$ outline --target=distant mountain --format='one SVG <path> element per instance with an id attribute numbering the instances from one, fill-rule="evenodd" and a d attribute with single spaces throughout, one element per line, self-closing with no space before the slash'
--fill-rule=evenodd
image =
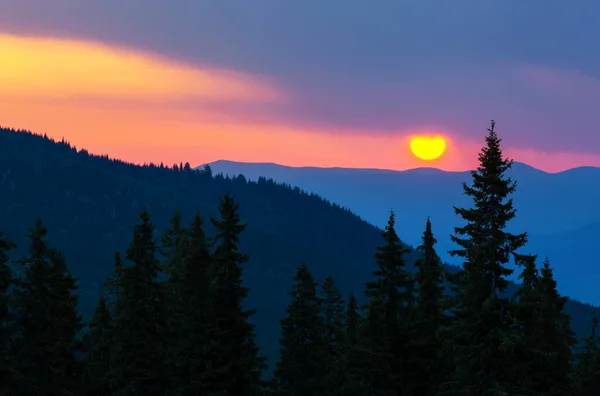
<path id="1" fill-rule="evenodd" d="M 269 163 L 245 163 L 226 161 L 217 161 L 210 164 L 213 172 L 228 175 L 243 175 L 250 180 L 257 180 L 261 175 L 320 195 L 352 211 L 371 224 L 383 227 L 387 211 L 393 207 L 397 213 L 400 237 L 410 245 L 419 244 L 420 228 L 429 215 L 436 231 L 442 257 L 450 263 L 459 264 L 456 260 L 444 253 L 453 247 L 449 237 L 454 227 L 460 224 L 452 206 L 462 207 L 471 205 L 470 199 L 464 195 L 461 184 L 471 180 L 469 172 L 448 172 L 431 168 L 421 168 L 404 171 L 372 169 L 324 168 L 310 167 L 290 167 Z M 600 240 L 600 184 L 594 182 L 600 179 L 600 168 L 583 167 L 553 174 L 542 171 L 521 163 L 515 163 L 509 174 L 518 184 L 514 199 L 518 217 L 509 225 L 511 230 L 517 232 L 528 231 L 531 243 L 523 251 L 539 254 L 542 258 L 548 256 L 552 263 L 562 292 L 588 302 L 600 304 L 600 294 L 586 286 L 600 284 L 600 259 L 596 259 L 592 241 Z"/>

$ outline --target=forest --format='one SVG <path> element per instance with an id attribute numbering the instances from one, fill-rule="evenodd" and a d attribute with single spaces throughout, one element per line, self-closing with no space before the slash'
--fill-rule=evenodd
<path id="1" fill-rule="evenodd" d="M 596 395 L 600 389 L 600 347 L 594 310 L 579 321 L 587 321 L 588 333 L 575 332 L 566 297 L 559 295 L 550 260 L 520 253 L 527 243 L 527 234 L 508 233 L 505 226 L 516 216 L 511 198 L 517 183 L 505 175 L 512 162 L 505 157 L 492 121 L 471 183 L 463 186 L 465 194 L 472 198 L 472 207 L 454 209 L 464 225 L 455 229 L 453 254 L 464 261 L 459 270 L 444 265 L 435 251 L 434 223 L 425 218 L 421 245 L 413 250 L 401 242 L 396 233 L 396 214 L 393 210 L 371 253 L 375 264 L 360 289 L 343 291 L 336 276 L 325 276 L 319 285 L 310 261 L 299 260 L 294 266 L 283 318 L 279 321 L 277 361 L 270 373 L 258 339 L 260 329 L 252 320 L 263 307 L 247 304 L 251 291 L 245 276 L 251 257 L 241 244 L 252 224 L 241 217 L 244 200 L 227 193 L 218 198 L 217 210 L 203 216 L 198 212 L 185 217 L 175 210 L 165 231 L 158 234 L 150 210 L 142 206 L 124 249 L 107 245 L 106 240 L 96 241 L 98 248 L 111 251 L 111 271 L 97 293 L 94 314 L 86 319 L 79 308 L 80 286 L 61 247 L 48 242 L 51 229 L 40 214 L 20 245 L 21 256 L 15 260 L 16 245 L 6 232 L 0 235 L 0 395 L 299 395 L 305 396 L 346 395 Z M 506 278 L 517 270 L 522 284 L 515 288 Z M 176 166 L 177 172 L 200 174 L 186 166 Z M 261 290 L 274 299 L 274 290 Z"/>

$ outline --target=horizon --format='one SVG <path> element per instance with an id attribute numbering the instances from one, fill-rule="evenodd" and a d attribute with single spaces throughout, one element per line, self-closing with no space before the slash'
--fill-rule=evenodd
<path id="1" fill-rule="evenodd" d="M 600 57 L 586 50 L 600 29 L 590 21 L 599 4 L 587 2 L 585 8 L 566 3 L 550 7 L 536 0 L 548 12 L 543 18 L 531 10 L 536 8 L 515 1 L 486 3 L 470 0 L 457 4 L 431 7 L 431 1 L 413 2 L 390 0 L 367 6 L 358 0 L 337 4 L 277 4 L 264 0 L 234 6 L 178 1 L 163 3 L 104 1 L 102 7 L 84 2 L 74 9 L 72 1 L 4 0 L 0 23 L 0 56 L 8 61 L 0 68 L 0 108 L 5 126 L 46 133 L 97 153 L 106 153 L 130 162 L 207 163 L 222 158 L 244 162 L 273 162 L 290 166 L 365 168 L 400 170 L 433 167 L 447 171 L 462 171 L 473 168 L 490 119 L 494 119 L 508 157 L 551 173 L 584 166 L 600 166 L 600 133 L 596 132 L 595 105 L 600 97 Z M 446 151 L 439 159 L 424 162 L 411 153 L 408 142 L 413 136 L 439 136 L 446 138 Z M 316 28 L 307 34 L 304 27 L 307 22 Z M 32 3 L 39 12 L 26 12 Z M 504 32 L 507 25 L 512 26 L 511 35 Z M 165 29 L 157 33 L 156 22 Z M 235 27 L 225 22 L 236 19 Z M 334 14 L 341 18 L 322 18 Z"/>

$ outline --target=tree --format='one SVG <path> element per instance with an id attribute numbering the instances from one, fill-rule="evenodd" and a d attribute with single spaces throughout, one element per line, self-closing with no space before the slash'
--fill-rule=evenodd
<path id="1" fill-rule="evenodd" d="M 538 312 L 534 313 L 539 319 L 539 331 L 535 340 L 543 352 L 541 358 L 537 360 L 539 367 L 536 372 L 538 381 L 537 388 L 532 390 L 545 394 L 562 395 L 570 393 L 571 385 L 572 363 L 572 350 L 576 342 L 575 335 L 570 326 L 570 316 L 563 311 L 568 298 L 560 295 L 547 257 L 541 269 L 541 275 L 538 282 L 540 304 Z"/>
<path id="2" fill-rule="evenodd" d="M 327 394 L 327 387 L 323 378 L 328 366 L 328 346 L 324 335 L 325 322 L 322 312 L 322 302 L 316 291 L 317 284 L 314 280 L 306 264 L 302 264 L 298 269 L 294 279 L 295 283 L 289 293 L 291 301 L 287 309 L 287 316 L 281 322 L 282 335 L 280 339 L 281 351 L 280 358 L 275 370 L 274 379 L 277 395 L 319 396 Z"/>
<path id="3" fill-rule="evenodd" d="M 113 391 L 115 395 L 164 395 L 169 385 L 165 364 L 166 354 L 163 338 L 165 334 L 165 315 L 164 297 L 161 286 L 157 280 L 160 264 L 155 254 L 156 248 L 153 235 L 154 227 L 145 208 L 139 216 L 140 220 L 134 227 L 132 241 L 126 251 L 126 259 L 132 264 L 122 269 L 119 278 L 119 297 L 115 304 L 114 321 L 113 364 L 112 362 Z"/>
<path id="4" fill-rule="evenodd" d="M 250 290 L 242 285 L 243 264 L 248 261 L 248 256 L 239 251 L 239 237 L 248 224 L 242 222 L 238 212 L 239 206 L 230 195 L 226 195 L 220 199 L 219 209 L 220 219 L 210 219 L 217 231 L 216 239 L 217 245 L 213 255 L 215 270 L 215 279 L 211 288 L 211 293 L 215 315 L 213 319 L 216 324 L 212 336 L 219 348 L 213 352 L 212 370 L 204 376 L 215 394 L 243 394 L 248 395 L 261 394 L 263 386 L 260 376 L 265 366 L 265 359 L 258 355 L 258 347 L 255 342 L 255 326 L 247 321 L 257 310 L 244 310 L 243 304 Z"/>
<path id="5" fill-rule="evenodd" d="M 8 391 L 8 385 L 11 378 L 10 372 L 12 368 L 9 354 L 12 337 L 11 327 L 12 323 L 12 316 L 9 310 L 10 309 L 11 287 L 13 283 L 13 276 L 12 271 L 9 265 L 9 259 L 8 252 L 17 246 L 14 243 L 4 238 L 3 233 L 0 231 L 0 394 L 6 394 Z"/>
<path id="6" fill-rule="evenodd" d="M 182 265 L 177 267 L 173 275 L 174 305 L 169 306 L 172 317 L 172 340 L 169 351 L 170 359 L 173 365 L 172 384 L 172 394 L 180 396 L 204 395 L 210 393 L 210 386 L 205 384 L 204 378 L 210 369 L 210 356 L 206 351 L 217 350 L 216 340 L 211 338 L 211 330 L 215 324 L 213 320 L 215 313 L 212 308 L 211 293 L 211 286 L 214 274 L 212 258 L 207 243 L 207 239 L 203 230 L 203 222 L 200 216 L 196 215 L 189 231 L 189 241 L 185 254 L 182 259 Z"/>
<path id="7" fill-rule="evenodd" d="M 410 350 L 409 330 L 408 326 L 411 320 L 413 301 L 413 281 L 406 267 L 404 255 L 410 251 L 406 247 L 402 246 L 395 230 L 395 215 L 392 210 L 387 225 L 383 233 L 384 244 L 378 248 L 375 257 L 378 267 L 373 274 L 377 280 L 366 283 L 365 293 L 369 300 L 366 307 L 367 313 L 361 337 L 361 347 L 366 353 L 365 362 L 367 369 L 365 373 L 372 392 L 377 392 L 388 395 L 396 394 L 401 395 L 410 380 L 406 374 L 410 372 Z"/>
<path id="8" fill-rule="evenodd" d="M 325 355 L 326 361 L 323 373 L 326 389 L 326 394 L 334 395 L 338 395 L 340 388 L 348 378 L 347 367 L 345 363 L 345 354 L 347 351 L 347 345 L 345 323 L 345 317 L 346 313 L 343 298 L 333 278 L 329 275 L 323 282 L 321 293 L 322 313 L 324 321 L 323 326 L 323 341 L 327 350 Z"/>
<path id="9" fill-rule="evenodd" d="M 416 249 L 420 254 L 419 259 L 415 262 L 416 272 L 415 278 L 417 287 L 417 299 L 415 309 L 415 319 L 412 338 L 415 345 L 415 351 L 412 370 L 415 386 L 412 390 L 413 394 L 426 395 L 435 395 L 444 368 L 440 359 L 442 347 L 441 332 L 449 323 L 449 319 L 445 311 L 445 303 L 444 287 L 445 273 L 442 262 L 435 249 L 436 240 L 433 234 L 429 217 L 426 223 L 426 227 L 422 237 L 422 244 Z"/>
<path id="10" fill-rule="evenodd" d="M 83 394 L 89 396 L 103 396 L 111 393 L 109 372 L 111 365 L 112 320 L 110 312 L 106 300 L 102 294 L 98 301 L 96 310 L 88 326 L 88 332 L 84 335 L 83 342 L 83 349 L 85 356 L 85 363 L 83 377 Z"/>
<path id="11" fill-rule="evenodd" d="M 451 352 L 456 356 L 456 371 L 447 385 L 451 394 L 472 394 L 485 395 L 497 392 L 512 392 L 515 385 L 517 362 L 511 354 L 515 341 L 509 311 L 509 298 L 501 296 L 508 284 L 508 276 L 513 272 L 507 266 L 513 254 L 526 243 L 527 233 L 513 234 L 506 231 L 507 223 L 516 216 L 511 195 L 515 190 L 516 185 L 506 173 L 513 163 L 504 157 L 500 145 L 501 141 L 494 129 L 496 123 L 492 120 L 485 143 L 479 155 L 479 167 L 471 172 L 472 186 L 463 183 L 464 193 L 472 198 L 473 206 L 469 208 L 454 208 L 456 214 L 466 222 L 465 226 L 455 227 L 455 234 L 450 237 L 459 247 L 449 253 L 463 259 L 463 270 L 454 309 L 454 348 Z"/>
<path id="12" fill-rule="evenodd" d="M 591 333 L 587 338 L 583 339 L 583 348 L 576 356 L 577 363 L 575 369 L 574 382 L 575 394 L 582 396 L 595 396 L 600 388 L 600 341 L 597 333 L 598 327 L 598 319 L 594 316 L 592 322 Z"/>
<path id="13" fill-rule="evenodd" d="M 71 276 L 67 268 L 64 256 L 58 251 L 48 246 L 45 239 L 47 231 L 39 218 L 29 234 L 30 244 L 27 256 L 20 261 L 24 269 L 24 277 L 16 283 L 14 306 L 17 331 L 14 350 L 17 378 L 10 395 L 66 395 L 79 393 L 78 378 L 80 368 L 75 355 L 81 348 L 76 336 L 82 327 L 81 318 L 77 312 L 77 286 L 75 278 Z"/>

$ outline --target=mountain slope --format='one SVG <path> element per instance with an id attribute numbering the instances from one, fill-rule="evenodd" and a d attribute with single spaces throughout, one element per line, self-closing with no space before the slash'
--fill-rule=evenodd
<path id="1" fill-rule="evenodd" d="M 351 213 L 318 197 L 264 180 L 251 184 L 243 178 L 227 179 L 189 170 L 180 172 L 154 166 L 136 166 L 79 151 L 64 142 L 56 142 L 37 135 L 0 128 L 0 229 L 20 245 L 15 258 L 26 248 L 26 234 L 39 214 L 49 230 L 48 241 L 66 253 L 69 267 L 80 280 L 83 312 L 89 319 L 103 283 L 113 265 L 114 250 L 123 251 L 130 241 L 133 226 L 142 207 L 147 207 L 158 230 L 166 229 L 176 208 L 180 208 L 185 220 L 190 221 L 193 214 L 198 211 L 206 219 L 215 215 L 219 197 L 227 193 L 233 194 L 239 203 L 242 218 L 250 224 L 242 236 L 241 246 L 251 257 L 245 269 L 244 280 L 251 290 L 248 306 L 260 308 L 254 321 L 257 325 L 258 341 L 266 355 L 273 359 L 278 352 L 279 321 L 284 315 L 293 276 L 300 263 L 305 260 L 319 282 L 327 275 L 333 275 L 346 297 L 351 290 L 361 297 L 363 286 L 374 268 L 373 253 L 381 241 L 380 230 Z M 600 314 L 600 310 L 571 301 L 568 308 L 575 318 L 573 327 L 582 333 L 593 312 Z M 424 220 L 412 233 L 419 235 L 424 227 Z M 388 215 L 388 208 L 381 210 L 384 222 Z M 209 236 L 214 233 L 206 220 Z"/>
<path id="2" fill-rule="evenodd" d="M 430 216 L 437 232 L 440 254 L 449 263 L 460 264 L 446 253 L 454 247 L 449 236 L 460 223 L 453 210 L 453 206 L 465 207 L 471 205 L 469 198 L 463 195 L 461 182 L 470 182 L 470 172 L 447 172 L 430 168 L 423 168 L 403 171 L 368 169 L 320 168 L 309 167 L 295 168 L 273 164 L 245 163 L 218 161 L 210 164 L 213 172 L 233 175 L 244 174 L 250 181 L 262 176 L 293 185 L 318 194 L 348 208 L 372 224 L 383 227 L 386 211 L 391 207 L 397 211 L 399 237 L 410 244 L 418 244 L 419 233 L 414 231 L 421 228 L 425 218 Z M 516 232 L 528 231 L 530 242 L 523 252 L 538 254 L 542 257 L 548 256 L 556 269 L 555 274 L 559 282 L 561 292 L 589 302 L 600 304 L 600 293 L 588 291 L 585 286 L 600 283 L 600 271 L 596 270 L 595 254 L 589 245 L 590 239 L 581 238 L 578 229 L 587 226 L 591 239 L 600 240 L 600 227 L 588 227 L 588 224 L 600 223 L 600 185 L 591 182 L 600 178 L 600 168 L 582 167 L 554 174 L 544 172 L 521 163 L 515 163 L 509 174 L 518 184 L 514 199 L 518 217 L 510 224 L 509 230 Z M 568 245 L 569 249 L 560 249 L 561 244 Z"/>

